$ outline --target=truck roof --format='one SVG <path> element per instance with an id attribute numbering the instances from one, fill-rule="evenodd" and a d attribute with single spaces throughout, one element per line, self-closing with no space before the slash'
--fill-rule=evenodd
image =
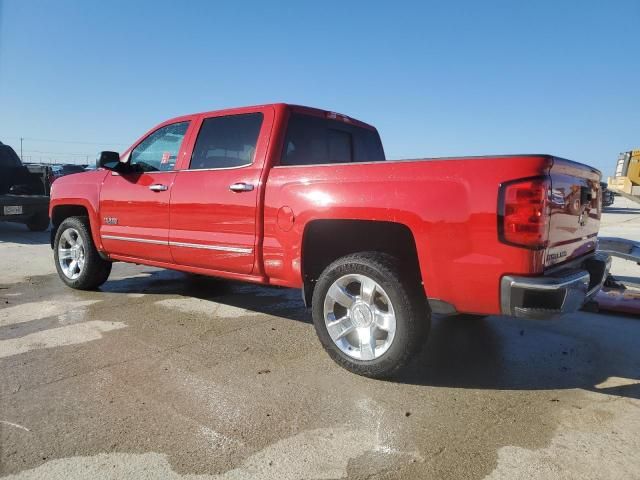
<path id="1" fill-rule="evenodd" d="M 257 108 L 272 107 L 278 110 L 287 110 L 330 118 L 336 118 L 341 119 L 347 122 L 367 129 L 376 130 L 375 127 L 352 117 L 336 112 L 305 106 L 280 102 L 280 103 L 261 104 L 257 105 L 238 107 L 208 111 L 198 112 L 180 116 L 167 120 L 163 124 L 173 123 L 185 119 L 194 115 L 199 115 L 218 114 L 222 113 L 230 115 L 244 113 L 253 110 Z"/>

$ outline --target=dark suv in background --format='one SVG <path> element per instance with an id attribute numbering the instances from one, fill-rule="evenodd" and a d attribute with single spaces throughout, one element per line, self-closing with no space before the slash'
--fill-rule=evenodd
<path id="1" fill-rule="evenodd" d="M 0 142 L 0 221 L 6 221 L 25 224 L 31 231 L 45 231 L 49 225 L 49 218 L 48 213 L 50 184 L 52 177 L 51 167 L 44 165 L 24 165 L 19 157 L 11 147 Z"/>

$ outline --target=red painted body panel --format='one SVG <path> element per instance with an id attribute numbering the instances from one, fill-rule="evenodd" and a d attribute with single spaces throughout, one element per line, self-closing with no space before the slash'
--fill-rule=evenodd
<path id="1" fill-rule="evenodd" d="M 103 180 L 109 172 L 101 170 L 80 173 L 69 176 L 60 177 L 51 186 L 49 210 L 49 214 L 50 218 L 54 218 L 56 209 L 63 206 L 80 206 L 85 208 L 89 217 L 91 228 L 92 237 L 96 246 L 99 250 L 103 251 L 101 238 L 99 234 L 100 230 L 101 221 L 99 217 L 99 209 L 100 191 Z"/>
<path id="2" fill-rule="evenodd" d="M 100 233 L 105 251 L 114 254 L 136 256 L 156 261 L 171 262 L 172 259 L 168 243 L 169 227 L 169 208 L 170 194 L 176 176 L 175 172 L 152 172 L 148 173 L 119 175 L 121 174 L 111 173 L 105 177 L 100 194 Z M 167 186 L 168 191 L 152 191 L 148 188 L 156 183 Z M 129 237 L 142 240 L 137 243 L 108 237 Z M 107 224 L 105 218 L 117 218 L 118 224 Z M 157 242 L 152 244 L 147 242 Z"/>
<path id="3" fill-rule="evenodd" d="M 499 283 L 503 274 L 540 275 L 555 261 L 543 250 L 533 250 L 502 244 L 498 238 L 498 194 L 501 183 L 527 177 L 550 176 L 555 188 L 568 192 L 597 184 L 599 173 L 584 166 L 542 155 L 413 160 L 302 166 L 278 166 L 290 110 L 326 117 L 326 111 L 277 104 L 205 113 L 171 119 L 149 131 L 181 120 L 192 120 L 179 153 L 174 172 L 143 174 L 136 182 L 102 171 L 86 177 L 76 186 L 78 175 L 57 181 L 51 207 L 82 201 L 89 205 L 95 243 L 112 258 L 204 274 L 293 287 L 302 287 L 302 248 L 305 231 L 313 221 L 332 219 L 374 220 L 400 223 L 412 231 L 427 297 L 452 303 L 458 311 L 489 314 L 500 313 Z M 188 171 L 189 163 L 199 127 L 206 117 L 259 112 L 265 115 L 253 164 L 245 167 Z M 553 248 L 566 248 L 568 258 L 593 249 L 591 233 L 597 232 L 600 213 L 594 202 L 583 227 L 572 224 L 578 215 L 553 205 L 550 240 Z M 117 240 L 100 240 L 98 232 L 119 236 L 131 236 L 162 243 L 121 246 Z M 256 185 L 252 192 L 234 193 L 227 188 L 238 181 Z M 149 192 L 147 183 L 161 181 L 170 187 L 166 192 Z M 104 225 L 104 216 L 118 216 L 119 226 Z M 367 128 L 374 127 L 339 115 L 343 121 Z M 97 201 L 103 180 L 102 205 Z"/>
<path id="4" fill-rule="evenodd" d="M 261 178 L 266 160 L 275 109 L 270 106 L 244 109 L 233 113 L 263 113 L 263 122 L 252 165 L 222 169 L 190 170 L 188 162 L 183 163 L 171 190 L 170 231 L 171 252 L 175 263 L 202 268 L 248 275 L 254 270 L 258 220 L 262 216 L 258 207 L 258 200 L 263 189 Z M 251 192 L 233 192 L 228 187 L 235 183 L 245 183 L 255 186 Z M 227 112 L 215 112 L 199 116 L 195 123 L 197 132 L 203 120 L 207 118 L 225 116 Z M 184 244 L 219 246 L 230 250 L 198 249 Z"/>
<path id="5" fill-rule="evenodd" d="M 545 157 L 519 157 L 375 162 L 366 164 L 348 164 L 317 166 L 275 167 L 270 171 L 265 202 L 264 262 L 266 275 L 275 283 L 293 286 L 301 285 L 301 239 L 309 222 L 322 219 L 348 219 L 388 221 L 403 224 L 411 230 L 415 240 L 427 297 L 452 302 L 461 312 L 494 313 L 499 311 L 499 278 L 506 273 L 533 274 L 542 272 L 541 253 L 498 243 L 497 235 L 497 188 L 500 183 L 514 178 L 538 175 L 548 169 L 549 163 Z M 287 233 L 277 226 L 277 211 L 283 205 L 289 206 L 295 214 L 294 227 Z"/>

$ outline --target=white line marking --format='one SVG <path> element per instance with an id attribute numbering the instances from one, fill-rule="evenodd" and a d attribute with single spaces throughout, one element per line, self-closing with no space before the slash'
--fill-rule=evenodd
<path id="1" fill-rule="evenodd" d="M 21 429 L 25 431 L 29 432 L 31 431 L 27 428 L 21 425 L 14 423 L 2 420 L 0 420 L 0 423 L 17 428 Z"/>

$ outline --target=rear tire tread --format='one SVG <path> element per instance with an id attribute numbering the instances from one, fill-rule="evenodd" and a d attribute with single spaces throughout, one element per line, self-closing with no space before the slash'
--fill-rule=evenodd
<path id="1" fill-rule="evenodd" d="M 430 326 L 430 311 L 420 284 L 408 274 L 403 275 L 398 261 L 393 256 L 378 252 L 361 252 L 342 257 L 330 264 L 322 273 L 314 289 L 312 305 L 314 325 L 318 336 L 324 348 L 332 359 L 342 367 L 354 373 L 371 378 L 387 378 L 392 377 L 409 364 L 413 357 L 417 355 L 426 342 Z M 380 357 L 370 361 L 363 361 L 348 357 L 336 346 L 326 330 L 324 318 L 324 298 L 329 287 L 336 279 L 348 273 L 361 273 L 370 276 L 380 284 L 391 298 L 398 319 L 403 325 L 398 328 L 394 342 L 387 352 Z"/>

